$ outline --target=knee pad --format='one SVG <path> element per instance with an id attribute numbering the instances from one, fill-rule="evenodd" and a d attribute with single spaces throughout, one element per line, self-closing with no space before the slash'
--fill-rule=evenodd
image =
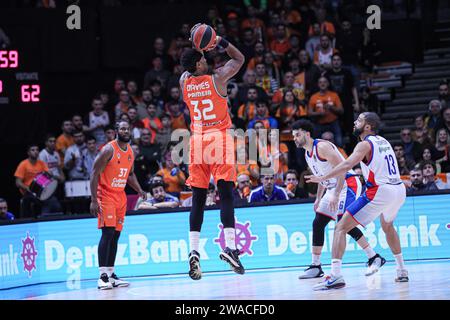
<path id="1" fill-rule="evenodd" d="M 312 225 L 313 229 L 313 236 L 312 238 L 313 246 L 323 246 L 324 242 L 325 228 L 331 219 L 332 218 L 330 218 L 316 212 L 316 216 L 314 220 Z"/>
<path id="2" fill-rule="evenodd" d="M 356 241 L 358 241 L 363 235 L 362 231 L 359 228 L 355 227 L 349 231 L 348 234 Z"/>

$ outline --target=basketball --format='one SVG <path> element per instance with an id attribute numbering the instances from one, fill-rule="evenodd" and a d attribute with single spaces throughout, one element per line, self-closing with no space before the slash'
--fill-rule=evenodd
<path id="1" fill-rule="evenodd" d="M 216 40 L 216 33 L 214 29 L 210 26 L 206 24 L 201 24 L 193 30 L 192 35 L 192 41 L 194 45 L 197 49 L 201 51 L 206 50 L 213 48 L 214 44 Z"/>

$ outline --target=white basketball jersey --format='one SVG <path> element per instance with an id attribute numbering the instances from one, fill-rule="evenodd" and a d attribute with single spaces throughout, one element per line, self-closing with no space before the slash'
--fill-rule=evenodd
<path id="1" fill-rule="evenodd" d="M 319 142 L 325 143 L 329 143 L 333 148 L 334 152 L 339 155 L 342 160 L 346 160 L 343 156 L 339 151 L 335 145 L 330 142 L 325 140 L 315 139 L 313 143 L 312 154 L 307 151 L 305 153 L 305 158 L 314 176 L 319 176 L 317 177 L 323 176 L 329 173 L 334 167 L 326 160 L 320 157 L 317 150 L 317 146 Z M 320 183 L 326 188 L 329 189 L 336 187 L 337 182 L 337 178 L 331 178 Z M 352 169 L 347 173 L 351 175 L 357 175 Z"/>
<path id="2" fill-rule="evenodd" d="M 367 162 L 365 158 L 361 163 L 361 168 L 368 188 L 386 184 L 396 185 L 402 183 L 399 172 L 399 168 L 395 154 L 391 145 L 385 138 L 377 135 L 369 135 L 364 140 L 370 142 L 372 151 L 371 157 Z"/>

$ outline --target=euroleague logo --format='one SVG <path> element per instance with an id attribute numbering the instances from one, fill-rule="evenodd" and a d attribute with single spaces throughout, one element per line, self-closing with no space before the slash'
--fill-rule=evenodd
<path id="1" fill-rule="evenodd" d="M 235 222 L 236 248 L 240 250 L 240 255 L 248 254 L 250 256 L 254 255 L 251 249 L 253 241 L 258 241 L 258 236 L 252 234 L 250 229 L 251 223 L 247 221 L 243 225 L 237 221 Z M 214 239 L 214 242 L 219 244 L 223 251 L 226 247 L 224 229 L 222 224 L 219 224 L 218 226 L 220 230 L 218 238 Z"/>
<path id="2" fill-rule="evenodd" d="M 21 257 L 23 261 L 24 267 L 24 271 L 28 272 L 28 276 L 30 279 L 32 275 L 32 271 L 37 269 L 36 266 L 36 258 L 38 254 L 38 253 L 35 246 L 35 239 L 34 237 L 30 237 L 28 230 L 26 238 L 22 239 L 22 250 Z"/>

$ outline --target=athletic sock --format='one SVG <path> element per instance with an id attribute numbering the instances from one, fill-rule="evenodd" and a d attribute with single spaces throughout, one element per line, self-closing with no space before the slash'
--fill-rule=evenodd
<path id="1" fill-rule="evenodd" d="M 403 258 L 402 253 L 398 253 L 400 254 L 394 255 L 395 261 L 396 259 L 397 269 L 400 270 L 404 270 L 405 268 L 404 262 Z"/>
<path id="2" fill-rule="evenodd" d="M 331 274 L 333 277 L 337 277 L 341 275 L 341 270 L 342 260 L 340 259 L 332 259 L 331 268 L 332 268 L 331 273 Z"/>
<path id="3" fill-rule="evenodd" d="M 224 232 L 226 247 L 228 247 L 232 250 L 234 250 L 236 249 L 235 238 L 235 228 L 224 228 Z"/>
<path id="4" fill-rule="evenodd" d="M 114 267 L 107 267 L 107 273 L 108 277 L 112 277 L 111 276 L 114 272 Z"/>
<path id="5" fill-rule="evenodd" d="M 320 259 L 321 255 L 312 254 L 312 265 L 316 265 L 317 266 L 321 264 Z"/>
<path id="6" fill-rule="evenodd" d="M 369 244 L 367 247 L 362 250 L 364 250 L 366 254 L 369 259 L 375 256 L 376 254 L 376 253 Z"/>
<path id="7" fill-rule="evenodd" d="M 100 275 L 100 277 L 103 273 L 108 274 L 108 268 L 106 267 L 99 267 L 99 271 Z"/>
<path id="8" fill-rule="evenodd" d="M 200 232 L 196 231 L 191 231 L 189 232 L 190 250 L 192 251 L 194 250 L 198 252 L 199 248 Z"/>

